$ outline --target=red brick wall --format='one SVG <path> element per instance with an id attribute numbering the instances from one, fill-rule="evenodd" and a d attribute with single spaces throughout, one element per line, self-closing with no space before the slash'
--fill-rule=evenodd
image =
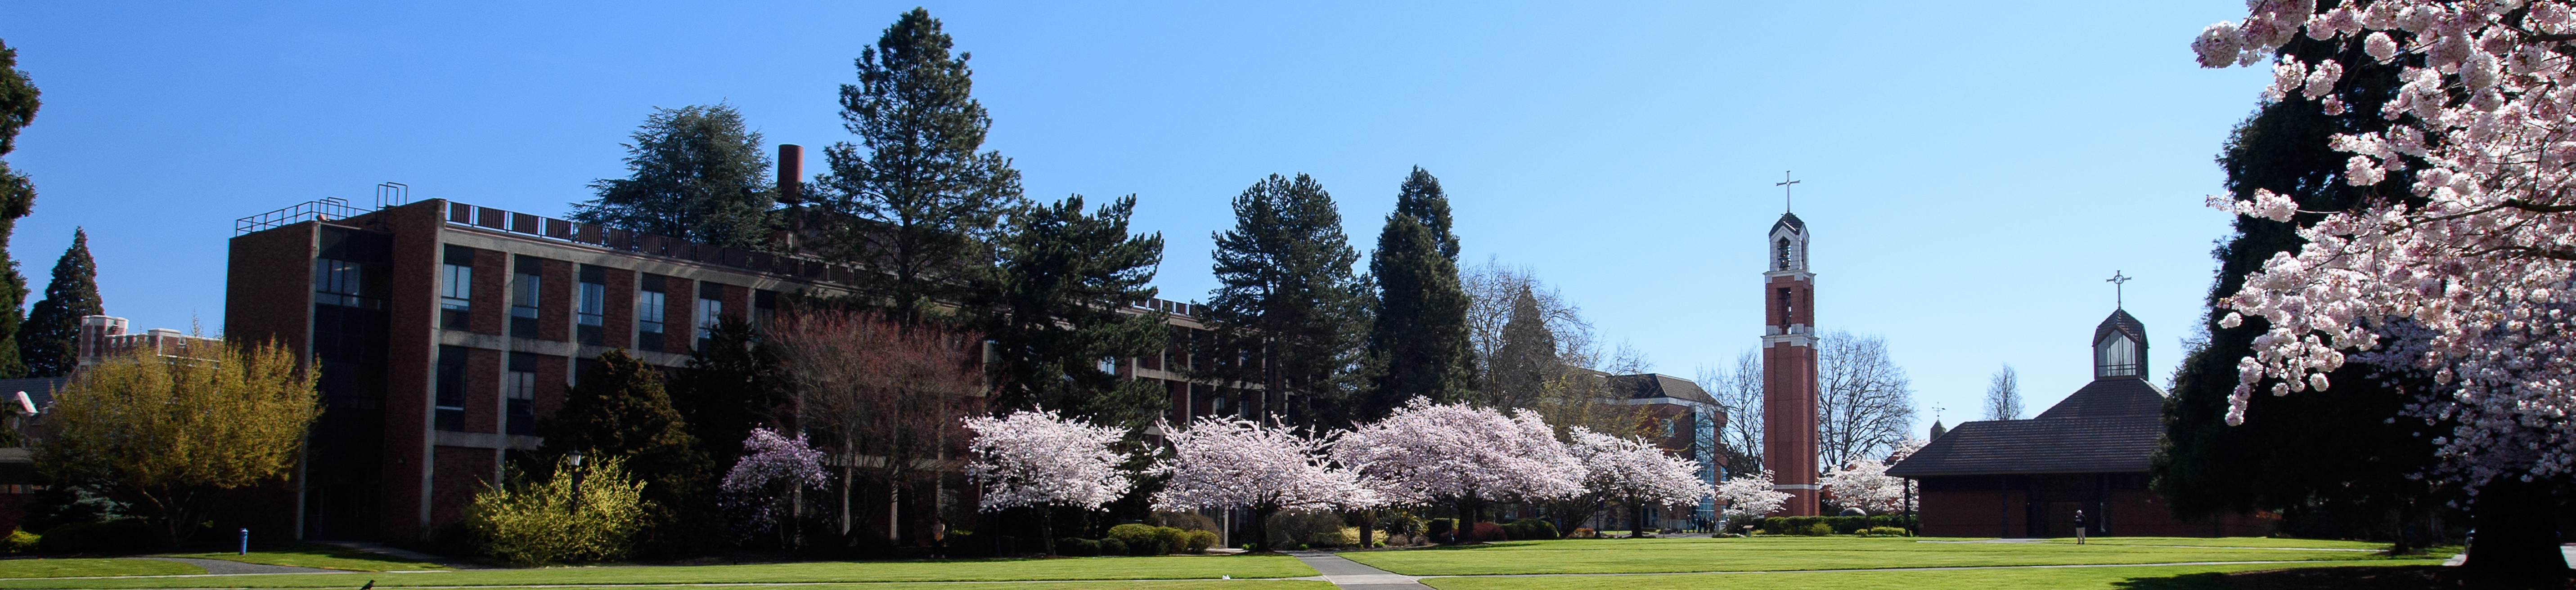
<path id="1" fill-rule="evenodd" d="M 505 334 L 507 313 L 506 282 L 509 277 L 508 254 L 499 251 L 476 250 L 472 267 L 471 306 L 468 316 L 468 331 L 478 334 L 496 335 Z"/>
<path id="2" fill-rule="evenodd" d="M 694 311 L 697 300 L 696 281 L 678 277 L 665 277 L 664 342 L 661 351 L 686 354 L 694 349 Z"/>
<path id="3" fill-rule="evenodd" d="M 504 367 L 505 353 L 497 350 L 466 348 L 465 382 L 461 388 L 465 399 L 465 431 L 476 433 L 500 433 L 500 393 L 498 387 Z"/>
<path id="4" fill-rule="evenodd" d="M 2095 507 L 2086 508 L 2090 518 L 2108 519 L 2101 522 L 2105 536 L 2167 536 L 2184 537 L 2263 536 L 2271 533 L 2271 521 L 2247 515 L 2225 515 L 2209 518 L 2175 519 L 2168 505 L 2148 489 L 2110 489 Z M 1919 511 L 1922 535 L 1932 537 L 2020 537 L 2029 534 L 2029 492 L 2021 489 L 2003 490 L 1922 491 Z"/>
<path id="5" fill-rule="evenodd" d="M 604 290 L 603 345 L 616 348 L 630 348 L 634 347 L 635 325 L 635 302 L 638 276 L 632 271 L 608 267 L 603 274 L 607 282 Z"/>
<path id="6" fill-rule="evenodd" d="M 250 341 L 281 341 L 301 356 L 305 353 L 310 331 L 311 282 L 317 223 L 308 222 L 237 237 L 230 241 L 223 332 L 228 337 Z"/>
<path id="7" fill-rule="evenodd" d="M 538 338 L 542 340 L 562 342 L 571 340 L 571 328 L 576 300 L 577 265 L 564 261 L 544 259 L 540 261 Z"/>
<path id="8" fill-rule="evenodd" d="M 1777 345 L 1763 348 L 1765 391 L 1764 467 L 1773 470 L 1775 484 L 1815 484 L 1818 471 L 1816 448 L 1816 353 L 1812 347 Z M 1818 514 L 1819 506 L 1816 490 L 1784 490 L 1793 496 L 1779 515 L 1797 516 Z"/>
<path id="9" fill-rule="evenodd" d="M 536 396 L 532 410 L 533 414 L 540 419 L 550 418 L 565 402 L 567 385 L 569 381 L 569 360 L 565 357 L 541 355 L 536 355 L 538 361 L 535 373 L 537 383 Z"/>
<path id="10" fill-rule="evenodd" d="M 456 521 L 478 492 L 491 483 L 497 465 L 496 450 L 465 447 L 438 446 L 434 448 L 435 463 L 430 515 L 432 528 Z"/>
<path id="11" fill-rule="evenodd" d="M 428 533 L 421 523 L 423 472 L 428 456 L 431 367 L 435 354 L 434 332 L 438 315 L 437 292 L 441 250 L 439 238 L 446 201 L 433 199 L 377 213 L 377 219 L 392 235 L 392 256 L 387 281 L 389 323 L 388 358 L 379 532 L 384 539 L 420 539 Z"/>

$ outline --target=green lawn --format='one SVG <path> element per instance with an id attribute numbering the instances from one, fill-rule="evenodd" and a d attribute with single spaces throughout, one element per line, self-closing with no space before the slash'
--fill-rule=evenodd
<path id="1" fill-rule="evenodd" d="M 2086 540 L 2088 544 L 2109 545 L 2146 545 L 2224 547 L 2318 548 L 2384 550 L 2390 547 L 2388 543 L 2376 542 L 2255 537 L 2231 537 L 2209 538 L 2185 537 L 2097 537 Z M 2053 538 L 2046 541 L 2050 543 L 2073 544 L 2074 538 Z"/>
<path id="2" fill-rule="evenodd" d="M 302 543 L 283 549 L 256 551 L 244 555 L 229 552 L 164 555 L 170 557 L 213 559 L 262 564 L 375 572 L 399 570 L 445 569 L 445 566 L 434 563 L 418 562 L 339 546 Z"/>
<path id="3" fill-rule="evenodd" d="M 167 575 L 206 573 L 202 568 L 182 563 L 150 560 L 98 558 L 60 558 L 56 559 L 16 559 L 0 560 L 0 578 L 43 578 L 73 576 Z M 61 581 L 49 585 L 61 585 Z"/>
<path id="4" fill-rule="evenodd" d="M 0 580 L 0 589 L 47 588 L 151 588 L 215 586 L 261 588 L 357 587 L 373 579 L 377 587 L 509 585 L 610 585 L 676 583 L 1009 581 L 1014 580 L 1159 580 L 1231 577 L 1238 578 L 1285 578 L 1317 575 L 1314 570 L 1286 556 L 1178 556 L 1020 560 L 980 560 L 937 562 L 824 562 L 707 566 L 622 567 L 566 567 L 531 569 L 464 570 L 424 573 L 365 573 L 272 575 L 229 577 L 216 584 L 205 578 L 137 578 L 81 580 Z M 1010 588 L 1029 588 L 1023 583 Z"/>
<path id="5" fill-rule="evenodd" d="M 1661 590 L 1776 590 L 1786 588 L 1830 588 L 1836 590 L 1992 590 L 2004 588 L 2042 588 L 2057 590 L 2237 590 L 2219 580 L 2219 573 L 2323 565 L 2354 565 L 2349 563 L 2212 566 L 2162 566 L 1879 572 L 1772 572 L 1729 574 L 1683 574 L 1632 576 L 1503 578 L 1430 578 L 1422 582 L 1439 590 L 1632 590 L 1640 587 Z"/>
<path id="6" fill-rule="evenodd" d="M 1811 570 L 1934 567 L 2103 564 L 2139 564 L 2232 561 L 2381 560 L 2421 564 L 2427 558 L 2385 558 L 2362 552 L 2055 544 L 2051 543 L 1926 543 L 1913 538 L 1804 537 L 1765 537 L 1736 539 L 1647 539 L 1524 541 L 1460 548 L 1345 553 L 1346 558 L 1405 575 L 1472 575 L 1550 573 L 1630 573 Z"/>

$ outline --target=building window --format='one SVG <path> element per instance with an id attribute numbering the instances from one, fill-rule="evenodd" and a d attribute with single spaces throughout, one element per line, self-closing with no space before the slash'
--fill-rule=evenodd
<path id="1" fill-rule="evenodd" d="M 698 303 L 696 311 L 696 337 L 699 349 L 709 346 L 720 323 L 723 309 L 722 296 L 724 285 L 710 282 L 700 282 Z"/>
<path id="2" fill-rule="evenodd" d="M 642 279 L 636 302 L 637 350 L 656 352 L 665 351 L 663 341 L 666 297 L 665 290 L 666 276 L 646 274 Z"/>
<path id="3" fill-rule="evenodd" d="M 1794 301 L 1792 290 L 1787 288 L 1777 288 L 1779 315 L 1779 324 L 1784 327 L 1795 324 L 1794 313 Z"/>
<path id="4" fill-rule="evenodd" d="M 472 268 L 475 253 L 472 249 L 450 245 L 444 249 L 440 291 L 441 313 L 441 328 L 460 330 L 466 329 L 471 305 Z"/>
<path id="5" fill-rule="evenodd" d="M 381 310 L 384 306 L 382 300 L 374 295 L 375 281 L 367 276 L 377 272 L 377 266 L 329 258 L 316 258 L 315 263 L 314 279 L 315 291 L 314 300 L 317 304 Z"/>
<path id="6" fill-rule="evenodd" d="M 750 319 L 752 329 L 756 332 L 763 331 L 775 316 L 778 304 L 778 292 L 766 290 L 755 290 L 753 297 L 753 307 Z"/>
<path id="7" fill-rule="evenodd" d="M 576 304 L 577 332 L 577 341 L 582 344 L 593 345 L 602 345 L 604 341 L 605 268 L 594 266 L 584 265 L 579 268 L 578 300 Z"/>
<path id="8" fill-rule="evenodd" d="M 514 435 L 531 435 L 536 420 L 533 411 L 538 387 L 537 370 L 540 360 L 537 355 L 526 353 L 510 353 L 504 387 L 504 433 Z"/>
<path id="9" fill-rule="evenodd" d="M 1790 239 L 1782 238 L 1777 241 L 1775 249 L 1775 270 L 1790 270 L 1792 266 L 1792 245 Z"/>
<path id="10" fill-rule="evenodd" d="M 2111 377 L 2136 376 L 2141 373 L 2142 365 L 2136 342 L 2123 333 L 2113 332 L 2096 344 L 2095 350 L 2097 369 L 2097 377 Z"/>
<path id="11" fill-rule="evenodd" d="M 532 257 L 520 256 L 515 259 L 515 269 L 511 291 L 511 335 L 524 338 L 539 338 L 539 314 L 542 260 Z"/>
<path id="12" fill-rule="evenodd" d="M 468 348 L 442 345 L 438 347 L 434 380 L 434 429 L 446 431 L 463 431 L 465 422 L 466 376 L 466 364 Z"/>

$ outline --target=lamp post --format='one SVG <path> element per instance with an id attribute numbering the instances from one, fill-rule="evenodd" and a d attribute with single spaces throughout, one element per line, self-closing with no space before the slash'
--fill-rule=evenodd
<path id="1" fill-rule="evenodd" d="M 571 497 L 570 510 L 577 513 L 583 501 L 581 490 L 582 481 L 584 473 L 582 466 L 584 462 L 584 454 L 578 451 L 568 453 L 568 460 L 572 469 Z"/>

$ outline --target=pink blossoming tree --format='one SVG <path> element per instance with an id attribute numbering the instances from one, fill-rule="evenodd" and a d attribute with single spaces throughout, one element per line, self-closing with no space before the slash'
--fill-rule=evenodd
<path id="1" fill-rule="evenodd" d="M 757 427 L 743 443 L 744 453 L 728 471 L 720 483 L 721 504 L 736 517 L 738 536 L 775 531 L 783 548 L 791 543 L 787 528 L 778 526 L 779 519 L 790 511 L 794 499 L 801 490 L 826 486 L 828 478 L 820 463 L 823 453 L 812 448 L 803 434 L 790 439 L 771 429 Z"/>
<path id="2" fill-rule="evenodd" d="M 1016 411 L 1002 417 L 970 417 L 963 420 L 964 427 L 974 433 L 968 448 L 969 458 L 964 470 L 968 479 L 983 488 L 979 511 L 990 512 L 1023 507 L 1039 509 L 1046 551 L 1053 555 L 1052 507 L 1069 507 L 1092 511 L 1123 496 L 1132 488 L 1132 480 L 1119 468 L 1128 458 L 1111 447 L 1124 436 L 1119 429 L 1093 425 L 1078 418 L 1063 418 L 1053 411 Z"/>
<path id="3" fill-rule="evenodd" d="M 2272 63 L 2275 76 L 2266 97 L 2313 100 L 2329 115 L 2344 115 L 2345 72 L 2365 65 L 2277 52 L 2298 37 L 2357 48 L 2371 62 L 2401 67 L 2402 88 L 2374 114 L 2391 122 L 2387 131 L 2335 135 L 2327 147 L 2350 154 L 2345 181 L 2360 187 L 2397 179 L 2406 189 L 2321 218 L 2299 232 L 2307 242 L 2295 255 L 2279 254 L 2247 278 L 2220 322 L 2230 328 L 2255 315 L 2269 322 L 2251 357 L 2243 360 L 2227 420 L 2241 424 L 2247 399 L 2259 390 L 2277 396 L 2331 387 L 2325 375 L 2349 360 L 2377 360 L 2430 372 L 2441 385 L 2404 417 L 2458 425 L 2438 441 L 2443 476 L 2470 486 L 2477 530 L 2466 565 L 2482 572 L 2565 572 L 2550 519 L 2530 516 L 2555 505 L 2548 489 L 2576 471 L 2576 368 L 2576 284 L 2576 156 L 2575 11 L 2565 2 L 2380 0 L 2376 1 L 2255 0 L 2245 20 L 2211 25 L 2191 44 L 2203 67 Z M 2284 221 L 2302 213 L 2289 197 L 2260 190 L 2249 203 L 2213 198 L 2212 204 L 2240 214 Z"/>
<path id="4" fill-rule="evenodd" d="M 1364 425 L 1344 435 L 1333 449 L 1336 460 L 1358 469 L 1372 487 L 1394 503 L 1417 505 L 1439 502 L 1455 505 L 1470 524 L 1482 520 L 1484 507 L 1488 502 L 1550 501 L 1581 495 L 1586 470 L 1534 412 L 1516 412 L 1509 417 L 1495 410 L 1459 404 L 1434 404 L 1418 396 L 1383 420 Z"/>
<path id="5" fill-rule="evenodd" d="M 1179 429 L 1162 426 L 1172 454 L 1157 464 L 1154 470 L 1171 475 L 1164 488 L 1152 496 L 1154 509 L 1172 511 L 1243 508 L 1251 511 L 1251 536 L 1256 544 L 1267 544 L 1269 517 L 1283 510 L 1302 509 L 1356 510 L 1382 505 L 1384 499 L 1374 490 L 1360 484 L 1356 473 L 1327 461 L 1327 453 L 1333 442 L 1330 436 L 1310 438 L 1282 425 L 1207 417 Z"/>
<path id="6" fill-rule="evenodd" d="M 1717 487 L 1716 495 L 1722 506 L 1721 513 L 1730 528 L 1748 526 L 1755 521 L 1781 509 L 1792 494 L 1775 490 L 1773 473 L 1769 469 L 1754 473 L 1740 474 L 1723 482 Z"/>
<path id="7" fill-rule="evenodd" d="M 1716 493 L 1699 475 L 1703 468 L 1697 461 L 1675 457 L 1657 446 L 1635 438 L 1613 437 L 1577 425 L 1569 430 L 1569 451 L 1587 471 L 1584 484 L 1587 491 L 1620 501 L 1629 511 L 1632 536 L 1643 535 L 1646 507 L 1696 503 Z"/>

